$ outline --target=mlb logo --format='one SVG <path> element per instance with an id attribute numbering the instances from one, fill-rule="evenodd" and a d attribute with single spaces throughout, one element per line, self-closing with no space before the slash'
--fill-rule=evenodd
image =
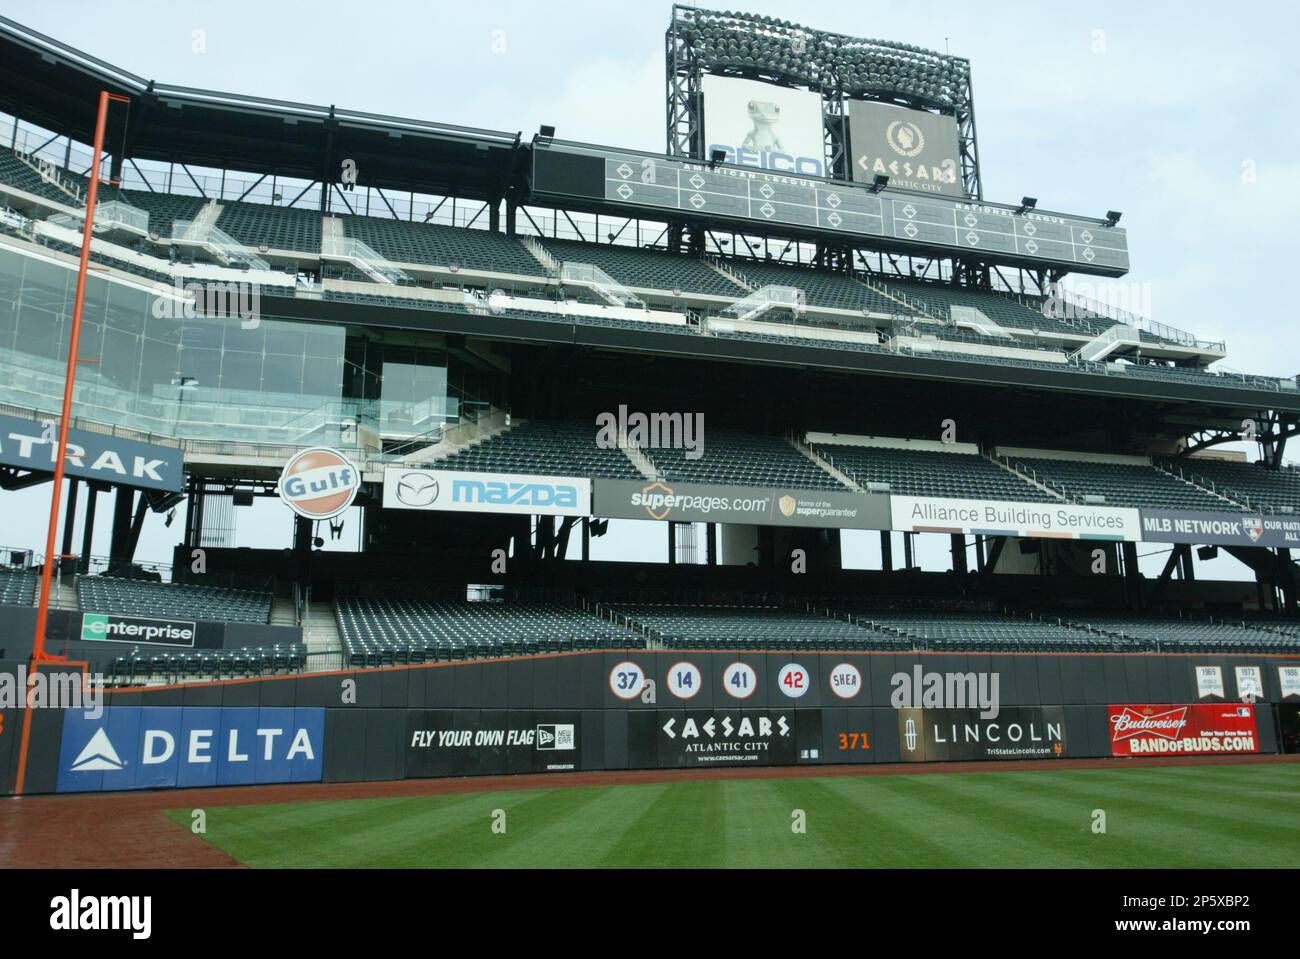
<path id="1" fill-rule="evenodd" d="M 1261 517 L 1244 517 L 1242 521 L 1243 529 L 1252 541 L 1258 541 L 1264 532 L 1264 525 Z"/>
<path id="2" fill-rule="evenodd" d="M 1236 714 L 1239 717 L 1249 717 L 1251 713 L 1250 707 L 1246 706 L 1237 707 Z"/>

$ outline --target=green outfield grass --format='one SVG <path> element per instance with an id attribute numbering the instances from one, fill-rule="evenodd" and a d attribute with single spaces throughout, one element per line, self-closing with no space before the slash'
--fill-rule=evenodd
<path id="1" fill-rule="evenodd" d="M 1300 867 L 1300 764 L 1259 765 L 972 773 L 691 782 L 253 806 L 207 806 L 207 841 L 251 867 L 1168 867 Z M 1106 834 L 1094 834 L 1092 815 L 1097 808 L 1106 812 Z M 505 810 L 507 833 L 491 832 L 493 812 Z M 806 813 L 806 834 L 792 832 L 792 811 Z M 189 829 L 190 809 L 169 811 L 168 816 Z"/>

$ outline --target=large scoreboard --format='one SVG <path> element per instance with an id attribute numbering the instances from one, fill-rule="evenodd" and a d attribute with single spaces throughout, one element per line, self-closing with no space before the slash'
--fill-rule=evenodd
<path id="1" fill-rule="evenodd" d="M 874 190 L 865 184 L 814 178 L 727 162 L 714 167 L 699 161 L 561 141 L 539 140 L 533 144 L 532 199 L 591 204 L 622 216 L 658 215 L 664 218 L 731 221 L 740 229 L 763 227 L 792 235 L 839 234 L 848 240 L 901 251 L 974 254 L 987 261 L 1056 268 L 1114 277 L 1130 270 L 1126 234 L 1122 228 L 1105 226 L 1097 219 L 1034 211 L 1020 212 L 1017 207 L 893 189 Z"/>

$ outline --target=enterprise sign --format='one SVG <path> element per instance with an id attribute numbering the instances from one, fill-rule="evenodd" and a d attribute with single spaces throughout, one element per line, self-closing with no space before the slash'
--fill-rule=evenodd
<path id="1" fill-rule="evenodd" d="M 1017 206 L 972 202 L 959 197 L 920 196 L 889 189 L 874 194 L 869 185 L 797 175 L 794 171 L 777 171 L 724 164 L 712 169 L 701 161 L 615 150 L 574 143 L 544 142 L 533 145 L 533 195 L 583 199 L 670 215 L 690 215 L 771 224 L 890 241 L 891 245 L 951 249 L 1011 262 L 1040 261 L 1068 264 L 1073 271 L 1120 277 L 1130 270 L 1125 230 L 1103 226 L 1095 219 L 1042 212 L 1017 213 Z"/>
<path id="2" fill-rule="evenodd" d="M 469 512 L 585 516 L 590 515 L 591 495 L 591 480 L 583 478 L 420 469 L 390 466 L 385 469 L 383 508 Z"/>
<path id="3" fill-rule="evenodd" d="M 175 492 L 184 487 L 182 451 L 176 448 L 153 445 L 123 438 L 69 428 L 65 475 L 127 486 Z M 53 418 L 43 423 L 0 414 L 0 464 L 40 472 L 53 472 L 56 461 L 55 451 L 58 439 L 58 422 Z"/>

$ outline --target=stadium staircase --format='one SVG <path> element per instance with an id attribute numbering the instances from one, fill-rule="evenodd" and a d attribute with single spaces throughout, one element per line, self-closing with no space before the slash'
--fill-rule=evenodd
<path id="1" fill-rule="evenodd" d="M 561 268 L 559 263 L 534 236 L 528 235 L 520 238 L 528 251 L 549 274 L 547 275 L 558 276 Z"/>
<path id="2" fill-rule="evenodd" d="M 1222 491 L 1212 484 L 1205 485 L 1183 473 L 1170 470 L 1162 463 L 1158 461 L 1153 461 L 1153 468 L 1162 473 L 1185 484 L 1217 498 L 1223 501 L 1225 511 L 1234 511 L 1251 508 L 1249 502 L 1239 502 L 1225 494 L 1232 491 Z"/>
<path id="3" fill-rule="evenodd" d="M 984 457 L 1003 469 L 1013 474 L 1019 479 L 1028 483 L 1044 493 L 1064 502 L 1067 498 L 1063 490 L 1049 486 L 1042 482 L 1033 471 L 1022 467 L 1021 463 L 1013 463 L 1005 456 L 1000 457 L 991 452 L 985 452 Z"/>
<path id="4" fill-rule="evenodd" d="M 414 449 L 399 455 L 398 462 L 409 465 L 434 464 L 464 450 L 503 435 L 515 426 L 522 424 L 524 420 L 516 419 L 508 423 L 505 412 L 493 408 L 490 412 L 442 431 L 440 440 L 436 443 Z"/>
<path id="5" fill-rule="evenodd" d="M 621 448 L 634 467 L 648 480 L 654 480 L 660 477 L 655 465 L 648 455 L 640 447 L 626 443 L 626 435 L 621 435 L 620 440 Z"/>
<path id="6" fill-rule="evenodd" d="M 337 654 L 342 657 L 343 646 L 333 602 L 309 600 L 303 625 L 303 636 L 308 655 L 317 654 Z M 330 662 L 334 656 L 323 656 L 318 661 Z"/>
<path id="7" fill-rule="evenodd" d="M 862 486 L 823 457 L 811 447 L 802 442 L 798 437 L 792 436 L 790 440 L 791 444 L 818 467 L 836 479 L 846 487 L 856 492 L 865 492 Z"/>
<path id="8" fill-rule="evenodd" d="M 729 265 L 719 257 L 714 255 L 708 255 L 701 258 L 705 264 L 723 277 L 747 291 L 753 291 L 757 288 L 738 270 Z"/>
<path id="9" fill-rule="evenodd" d="M 269 620 L 269 624 L 273 626 L 292 627 L 298 626 L 297 614 L 294 600 L 292 598 L 276 596 L 273 600 Z"/>

